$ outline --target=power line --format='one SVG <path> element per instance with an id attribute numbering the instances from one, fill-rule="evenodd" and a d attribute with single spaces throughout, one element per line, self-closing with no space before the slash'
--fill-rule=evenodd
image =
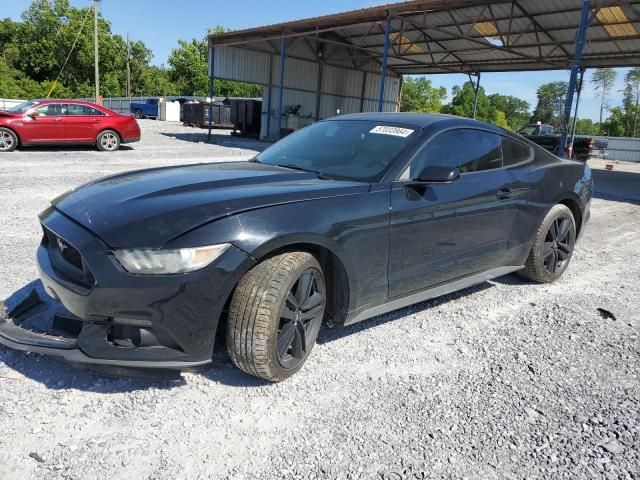
<path id="1" fill-rule="evenodd" d="M 91 10 L 88 10 L 84 17 L 80 28 L 76 36 L 73 44 L 68 54 L 58 75 L 54 81 L 46 97 L 49 98 L 65 68 L 70 58 L 70 57 L 74 50 L 78 40 L 81 34 L 85 24 Z"/>
<path id="2" fill-rule="evenodd" d="M 127 33 L 127 42 L 126 47 L 127 51 L 126 66 L 126 91 L 127 97 L 131 97 L 131 76 L 130 63 L 131 55 L 130 44 L 130 40 L 129 33 Z"/>
<path id="3" fill-rule="evenodd" d="M 97 5 L 99 0 L 93 0 L 94 26 L 94 57 L 95 79 L 95 99 L 97 104 L 99 101 L 99 89 L 100 85 L 99 76 L 99 59 L 98 36 L 98 16 Z"/>

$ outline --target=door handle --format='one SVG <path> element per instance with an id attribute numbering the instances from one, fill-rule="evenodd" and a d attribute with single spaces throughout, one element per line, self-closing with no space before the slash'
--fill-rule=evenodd
<path id="1" fill-rule="evenodd" d="M 93 123 L 100 123 L 101 120 L 99 119 L 95 119 L 94 118 Z"/>
<path id="2" fill-rule="evenodd" d="M 60 117 L 56 117 L 55 120 L 57 122 L 62 121 L 62 118 Z"/>
<path id="3" fill-rule="evenodd" d="M 520 188 L 503 188 L 497 191 L 495 196 L 499 199 L 511 199 L 521 197 L 528 193 L 533 187 L 522 187 Z"/>
<path id="4" fill-rule="evenodd" d="M 500 189 L 497 193 L 496 191 L 496 197 L 499 199 L 507 199 L 512 198 L 514 191 L 513 189 L 505 188 L 504 189 Z"/>

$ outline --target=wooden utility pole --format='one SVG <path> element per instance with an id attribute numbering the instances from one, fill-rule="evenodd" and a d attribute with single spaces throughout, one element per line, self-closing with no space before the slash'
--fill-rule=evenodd
<path id="1" fill-rule="evenodd" d="M 131 81 L 130 60 L 131 56 L 130 49 L 130 42 L 129 33 L 127 33 L 127 45 L 126 50 L 127 48 L 126 73 L 126 93 L 127 97 L 131 97 Z"/>
<path id="2" fill-rule="evenodd" d="M 94 56 L 95 78 L 95 91 L 96 103 L 98 103 L 100 94 L 99 69 L 99 59 L 98 36 L 98 14 L 97 5 L 99 0 L 93 0 L 94 16 Z"/>

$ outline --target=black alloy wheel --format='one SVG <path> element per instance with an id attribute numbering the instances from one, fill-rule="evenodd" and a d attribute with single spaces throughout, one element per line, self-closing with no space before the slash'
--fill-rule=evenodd
<path id="1" fill-rule="evenodd" d="M 577 235 L 576 221 L 572 212 L 566 205 L 558 204 L 552 207 L 546 215 L 535 234 L 529 255 L 522 270 L 518 271 L 523 278 L 543 283 L 551 283 L 560 278 L 568 266 L 573 254 Z"/>
<path id="2" fill-rule="evenodd" d="M 311 353 L 319 332 L 324 317 L 327 293 L 322 266 L 310 252 L 292 251 L 270 257 L 260 262 L 246 273 L 236 287 L 229 306 L 226 332 L 227 350 L 234 364 L 247 373 L 274 382 L 285 380 L 300 370 Z"/>
<path id="3" fill-rule="evenodd" d="M 288 293 L 282 307 L 278 329 L 277 344 L 277 352 L 278 360 L 282 367 L 288 369 L 294 368 L 306 358 L 309 349 L 314 343 L 321 325 L 324 312 L 325 295 L 323 282 L 319 271 L 312 267 L 303 272 Z"/>
<path id="4" fill-rule="evenodd" d="M 572 254 L 575 242 L 575 232 L 572 219 L 565 216 L 560 216 L 553 221 L 550 226 L 545 239 L 543 250 L 544 265 L 545 269 L 548 273 L 553 275 L 565 269 Z"/>

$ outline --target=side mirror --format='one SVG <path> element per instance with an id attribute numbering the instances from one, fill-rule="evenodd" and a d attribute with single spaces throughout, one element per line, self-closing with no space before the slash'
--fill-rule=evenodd
<path id="1" fill-rule="evenodd" d="M 40 117 L 40 113 L 36 111 L 31 111 L 33 112 L 28 113 L 28 116 L 35 120 L 39 115 Z"/>
<path id="2" fill-rule="evenodd" d="M 411 179 L 407 184 L 410 185 L 422 185 L 436 183 L 451 183 L 457 181 L 460 177 L 460 170 L 456 167 L 450 167 L 434 165 L 430 165 L 425 167 L 416 178 Z"/>

